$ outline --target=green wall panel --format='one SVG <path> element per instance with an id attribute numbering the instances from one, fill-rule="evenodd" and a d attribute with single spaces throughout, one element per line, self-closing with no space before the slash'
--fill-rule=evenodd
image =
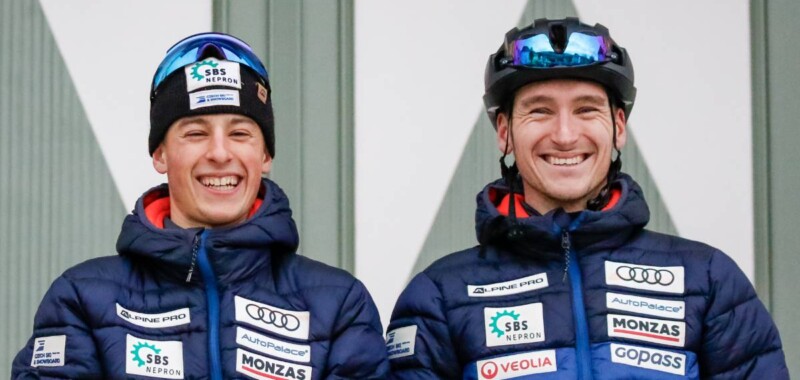
<path id="1" fill-rule="evenodd" d="M 38 2 L 34 0 L 0 0 L 0 374 L 9 374 L 11 361 L 30 336 L 34 312 L 50 283 L 68 267 L 92 257 L 115 254 L 114 248 L 125 210 L 66 68 Z"/>
<path id="2" fill-rule="evenodd" d="M 233 34 L 247 41 L 264 60 L 270 75 L 276 119 L 276 156 L 271 177 L 288 193 L 301 236 L 300 253 L 352 272 L 354 266 L 353 199 L 354 174 L 353 153 L 353 0 L 318 1 L 256 0 L 214 0 L 214 29 Z"/>
<path id="3" fill-rule="evenodd" d="M 477 245 L 474 222 L 476 194 L 489 182 L 500 177 L 499 160 L 500 155 L 496 143 L 496 135 L 485 112 L 481 109 L 466 146 L 422 249 L 419 254 L 411 276 L 424 269 L 437 259 L 451 252 Z M 676 234 L 674 225 L 652 178 L 643 157 L 639 151 L 631 127 L 628 142 L 623 151 L 623 170 L 633 176 L 642 187 L 651 210 L 651 220 L 647 228 L 661 232 Z M 570 0 L 530 0 L 527 4 L 518 26 L 528 25 L 537 18 L 560 18 L 576 15 L 575 7 Z M 504 36 L 497 35 L 498 47 Z"/>
<path id="4" fill-rule="evenodd" d="M 790 373 L 796 376 L 800 374 L 800 333 L 794 324 L 800 319 L 800 298 L 795 287 L 797 276 L 800 271 L 800 235 L 797 231 L 800 224 L 800 203 L 797 193 L 800 188 L 800 172 L 797 165 L 800 160 L 800 129 L 797 122 L 800 117 L 800 108 L 797 103 L 800 78 L 797 71 L 800 60 L 800 40 L 795 37 L 800 31 L 800 2 L 789 1 L 751 0 L 753 75 L 753 115 L 755 219 L 755 241 L 757 285 L 763 300 L 767 302 L 780 331 Z"/>

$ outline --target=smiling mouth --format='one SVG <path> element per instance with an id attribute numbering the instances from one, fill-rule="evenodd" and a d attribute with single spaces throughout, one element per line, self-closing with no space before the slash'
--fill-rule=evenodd
<path id="1" fill-rule="evenodd" d="M 570 157 L 557 157 L 549 155 L 545 156 L 545 160 L 550 164 L 556 166 L 574 166 L 579 164 L 583 162 L 588 156 L 584 154 L 574 156 Z"/>
<path id="2" fill-rule="evenodd" d="M 232 176 L 213 177 L 215 176 L 204 176 L 199 178 L 199 182 L 208 188 L 221 191 L 230 190 L 234 189 L 239 183 L 241 179 L 240 177 L 231 175 Z"/>

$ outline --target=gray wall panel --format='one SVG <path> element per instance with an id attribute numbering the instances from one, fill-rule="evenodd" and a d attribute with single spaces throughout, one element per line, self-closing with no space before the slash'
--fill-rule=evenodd
<path id="1" fill-rule="evenodd" d="M 448 188 L 446 194 L 413 269 L 411 276 L 424 269 L 437 259 L 451 252 L 474 246 L 477 242 L 474 226 L 475 200 L 476 194 L 490 181 L 500 177 L 500 173 L 498 160 L 500 155 L 496 143 L 494 130 L 484 112 L 480 110 L 479 116 Z M 630 128 L 628 143 L 623 150 L 623 170 L 633 176 L 642 187 L 651 210 L 651 220 L 648 228 L 656 231 L 675 234 L 676 230 L 643 158 L 639 151 Z M 518 26 L 528 25 L 537 17 L 559 18 L 576 15 L 575 7 L 570 0 L 529 0 Z M 499 45 L 502 41 L 503 36 L 497 36 Z"/>
<path id="2" fill-rule="evenodd" d="M 790 372 L 796 376 L 800 373 L 800 334 L 794 324 L 800 319 L 800 299 L 795 288 L 797 275 L 800 270 L 800 236 L 797 232 L 800 221 L 800 203 L 796 192 L 800 189 L 800 171 L 796 165 L 800 160 L 800 129 L 797 124 L 800 114 L 797 98 L 800 81 L 797 70 L 800 59 L 800 41 L 796 36 L 800 31 L 797 21 L 800 16 L 800 3 L 791 1 L 752 0 L 751 4 L 753 71 L 754 164 L 756 245 L 757 284 L 762 295 L 766 294 L 772 314 L 779 328 Z"/>
<path id="3" fill-rule="evenodd" d="M 0 373 L 8 375 L 13 357 L 30 337 L 34 312 L 50 283 L 68 267 L 92 257 L 115 254 L 114 247 L 125 210 L 96 141 L 71 79 L 37 0 L 0 0 L 0 146 L 0 321 Z"/>
<path id="4" fill-rule="evenodd" d="M 353 271 L 353 7 L 352 0 L 326 1 L 254 1 L 214 0 L 214 29 L 230 33 L 248 41 L 264 60 L 270 75 L 276 119 L 276 158 L 271 176 L 288 193 L 301 236 L 300 252 L 305 255 L 348 270 Z"/>

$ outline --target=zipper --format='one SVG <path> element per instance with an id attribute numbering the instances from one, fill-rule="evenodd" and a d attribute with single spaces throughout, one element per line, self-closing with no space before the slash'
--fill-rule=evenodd
<path id="1" fill-rule="evenodd" d="M 197 253 L 197 261 L 204 284 L 206 295 L 208 311 L 208 345 L 210 364 L 210 369 L 209 373 L 212 380 L 222 380 L 222 374 L 219 343 L 219 298 L 216 279 L 208 257 L 206 246 L 206 241 L 208 234 L 208 230 L 204 230 L 200 235 Z"/>
<path id="2" fill-rule="evenodd" d="M 591 366 L 591 356 L 589 342 L 588 326 L 587 322 L 583 297 L 581 272 L 575 252 L 571 249 L 571 243 L 569 232 L 565 230 L 562 233 L 562 248 L 564 249 L 567 260 L 567 269 L 569 276 L 572 294 L 572 306 L 575 325 L 577 357 L 578 371 L 578 379 L 588 380 L 592 379 Z"/>

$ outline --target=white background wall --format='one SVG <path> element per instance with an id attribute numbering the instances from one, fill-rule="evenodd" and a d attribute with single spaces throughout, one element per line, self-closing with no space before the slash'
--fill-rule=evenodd
<path id="1" fill-rule="evenodd" d="M 525 1 L 494 2 L 450 0 L 382 1 L 356 1 L 356 271 L 373 294 L 386 324 L 396 298 L 404 286 L 428 232 L 471 129 L 481 111 L 483 69 L 487 58 L 500 44 L 506 31 L 517 24 Z M 575 0 L 576 9 L 582 18 L 608 26 L 613 37 L 631 53 L 636 70 L 637 102 L 629 122 L 680 235 L 719 247 L 733 257 L 752 280 L 753 270 L 753 240 L 749 20 L 748 0 L 644 2 L 635 0 Z"/>
<path id="2" fill-rule="evenodd" d="M 88 118 L 127 210 L 131 210 L 137 198 L 146 190 L 167 180 L 154 171 L 148 155 L 147 139 L 149 132 L 149 98 L 150 84 L 156 68 L 169 48 L 175 43 L 188 35 L 212 30 L 211 0 L 139 0 L 135 1 L 57 0 L 39 0 Z"/>

